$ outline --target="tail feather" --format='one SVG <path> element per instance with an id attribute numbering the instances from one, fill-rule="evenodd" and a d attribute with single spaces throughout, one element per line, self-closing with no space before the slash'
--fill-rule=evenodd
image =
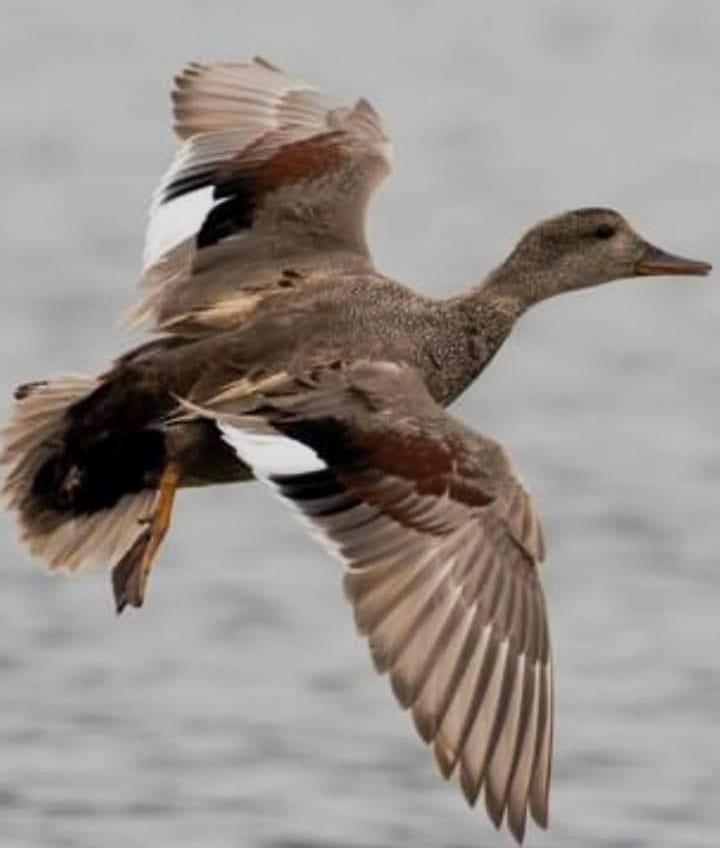
<path id="1" fill-rule="evenodd" d="M 0 461 L 9 467 L 2 493 L 8 506 L 17 513 L 20 526 L 20 535 L 32 554 L 44 560 L 51 569 L 74 570 L 82 566 L 99 563 L 113 565 L 135 541 L 142 531 L 142 521 L 151 511 L 154 495 L 152 488 L 122 496 L 111 507 L 92 512 L 71 513 L 45 501 L 32 489 L 38 474 L 62 449 L 67 426 L 67 411 L 70 406 L 95 390 L 99 384 L 97 378 L 70 376 L 56 380 L 32 383 L 19 387 L 15 394 L 16 402 L 12 418 L 3 432 L 4 447 Z"/>

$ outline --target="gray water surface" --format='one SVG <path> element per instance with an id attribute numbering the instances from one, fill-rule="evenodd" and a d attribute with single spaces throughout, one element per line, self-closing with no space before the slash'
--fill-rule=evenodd
<path id="1" fill-rule="evenodd" d="M 94 371 L 137 339 L 116 327 L 115 317 L 134 297 L 148 195 L 175 147 L 169 130 L 168 79 L 189 58 L 245 58 L 255 52 L 349 99 L 363 93 L 383 112 L 395 143 L 397 170 L 375 201 L 369 234 L 379 268 L 436 296 L 478 281 L 535 219 L 577 205 L 609 205 L 622 209 L 649 240 L 685 254 L 720 263 L 720 4 L 672 0 L 593 4 L 564 0 L 502 4 L 494 2 L 136 2 L 0 0 L 3 302 L 0 312 L 0 387 L 6 399 L 17 382 L 67 371 Z M 331 848 L 507 846 L 511 843 L 444 783 L 382 680 L 376 678 L 341 593 L 338 568 L 258 485 L 183 494 L 143 610 L 114 618 L 107 573 L 50 581 L 14 542 L 15 528 L 3 517 L 0 611 L 0 842 L 1 848 Z M 630 281 L 558 299 L 528 315 L 491 368 L 455 408 L 467 422 L 505 442 L 541 507 L 551 552 L 543 573 L 552 620 L 557 680 L 557 729 L 551 832 L 531 831 L 528 843 L 539 848 L 715 848 L 720 844 L 720 592 L 719 299 L 716 279 Z"/>

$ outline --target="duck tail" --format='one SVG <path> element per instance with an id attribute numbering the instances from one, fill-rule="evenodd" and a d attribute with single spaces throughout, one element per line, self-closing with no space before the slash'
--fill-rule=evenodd
<path id="1" fill-rule="evenodd" d="M 0 459 L 8 468 L 2 492 L 8 507 L 17 514 L 21 538 L 32 555 L 43 560 L 51 570 L 75 570 L 83 566 L 98 563 L 112 565 L 131 548 L 143 530 L 142 521 L 151 510 L 154 492 L 152 488 L 132 491 L 117 498 L 112 502 L 93 501 L 88 495 L 89 486 L 98 487 L 97 473 L 77 463 L 65 440 L 71 423 L 68 412 L 72 406 L 95 391 L 102 384 L 98 378 L 68 376 L 53 380 L 23 384 L 15 392 L 15 405 L 9 422 L 2 432 L 3 449 Z M 99 473 L 112 470 L 104 467 Z"/>

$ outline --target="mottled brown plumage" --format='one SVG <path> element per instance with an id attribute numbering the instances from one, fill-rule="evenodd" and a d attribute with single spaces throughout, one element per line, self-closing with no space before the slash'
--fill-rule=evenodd
<path id="1" fill-rule="evenodd" d="M 153 199 L 145 260 L 145 294 L 132 316 L 157 334 L 151 341 L 121 357 L 101 376 L 29 383 L 17 390 L 14 416 L 5 430 L 6 496 L 30 551 L 54 569 L 73 569 L 95 560 L 113 565 L 117 608 L 141 605 L 152 559 L 168 527 L 175 488 L 266 478 L 336 546 L 346 567 L 346 588 L 378 671 L 387 672 L 400 703 L 408 709 L 446 777 L 457 770 L 462 790 L 472 805 L 483 791 L 487 810 L 497 826 L 503 819 L 521 842 L 528 808 L 539 825 L 547 826 L 552 728 L 552 682 L 548 633 L 536 565 L 543 557 L 542 534 L 534 509 L 499 446 L 451 419 L 442 409 L 464 391 L 494 357 L 520 316 L 535 303 L 565 291 L 644 274 L 705 274 L 711 266 L 663 253 L 645 242 L 617 212 L 605 209 L 581 209 L 544 221 L 526 233 L 508 258 L 473 291 L 443 301 L 424 297 L 375 271 L 367 248 L 363 223 L 370 194 L 390 168 L 390 148 L 380 117 L 365 100 L 349 108 L 258 59 L 251 64 L 191 64 L 177 78 L 173 98 L 177 133 L 184 143 Z M 265 450 L 289 447 L 294 469 L 267 471 Z"/>

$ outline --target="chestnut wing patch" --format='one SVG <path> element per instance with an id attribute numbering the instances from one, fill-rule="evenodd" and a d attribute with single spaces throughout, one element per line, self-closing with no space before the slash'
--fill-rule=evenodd
<path id="1" fill-rule="evenodd" d="M 316 181 L 323 176 L 331 177 L 343 166 L 343 153 L 341 147 L 343 132 L 334 131 L 283 145 L 265 161 L 255 162 L 251 150 L 234 158 L 220 168 L 212 180 L 214 187 L 213 197 L 219 201 L 209 212 L 196 236 L 196 248 L 200 249 L 210 246 L 236 233 L 252 228 L 255 212 L 268 195 L 284 187 Z"/>

